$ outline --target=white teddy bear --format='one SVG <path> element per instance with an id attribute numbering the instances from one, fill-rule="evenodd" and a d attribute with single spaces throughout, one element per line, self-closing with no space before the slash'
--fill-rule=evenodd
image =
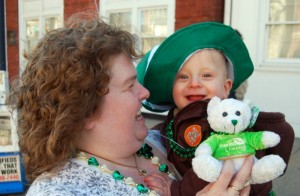
<path id="1" fill-rule="evenodd" d="M 220 174 L 223 166 L 223 161 L 226 159 L 233 159 L 235 167 L 235 173 L 239 170 L 243 163 L 245 157 L 251 154 L 255 154 L 255 151 L 276 146 L 280 141 L 279 135 L 270 131 L 250 132 L 244 131 L 248 128 L 252 116 L 251 112 L 251 108 L 247 103 L 233 99 L 227 99 L 221 100 L 217 97 L 213 97 L 209 103 L 207 109 L 208 117 L 208 121 L 211 127 L 216 133 L 205 140 L 199 145 L 195 152 L 195 158 L 193 158 L 192 163 L 193 169 L 199 178 L 209 182 L 213 182 L 216 181 Z M 286 166 L 286 164 L 280 156 L 276 155 L 267 155 L 258 160 L 256 157 L 252 170 L 250 182 L 251 184 L 264 183 L 280 176 L 283 172 Z"/>

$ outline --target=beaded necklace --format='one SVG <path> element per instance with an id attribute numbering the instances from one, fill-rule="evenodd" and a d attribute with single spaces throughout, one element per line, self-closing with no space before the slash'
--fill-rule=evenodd
<path id="1" fill-rule="evenodd" d="M 168 139 L 169 145 L 172 151 L 177 154 L 180 158 L 189 158 L 194 156 L 195 151 L 197 147 L 198 146 L 191 148 L 184 148 L 174 141 L 173 132 L 172 128 L 174 123 L 174 122 L 172 119 L 168 124 L 166 128 L 166 136 Z"/>
<path id="2" fill-rule="evenodd" d="M 89 158 L 86 157 L 86 153 L 79 151 L 77 154 L 77 159 L 82 159 L 86 161 L 87 161 L 88 165 L 94 166 L 98 167 L 101 172 L 110 174 L 113 178 L 114 179 L 118 181 L 122 181 L 127 185 L 132 186 L 137 188 L 138 192 L 143 193 L 148 193 L 149 196 L 154 196 L 159 195 L 153 190 L 151 190 L 143 185 L 144 184 L 138 184 L 133 181 L 132 177 L 128 177 L 126 178 L 117 170 L 113 171 L 108 168 L 105 164 L 100 165 L 96 158 L 92 156 Z M 157 156 L 153 156 L 152 149 L 152 147 L 147 144 L 143 144 L 142 148 L 136 153 L 139 156 L 143 156 L 147 159 L 151 159 L 151 163 L 158 166 L 159 171 L 162 172 L 167 173 L 170 178 L 176 180 L 176 179 L 173 173 L 168 171 L 168 166 L 165 164 L 160 164 L 159 159 Z M 129 167 L 133 167 L 135 166 L 131 166 L 120 164 L 118 164 Z M 110 162 L 115 163 L 115 162 L 110 161 Z M 136 168 L 139 170 L 139 168 L 135 167 Z"/>
<path id="3" fill-rule="evenodd" d="M 124 167 L 133 168 L 137 170 L 140 176 L 148 176 L 147 171 L 144 169 L 139 168 L 137 164 L 136 157 L 136 155 L 133 155 L 135 163 L 135 166 L 123 164 L 113 161 L 95 154 L 89 153 L 90 154 L 96 157 L 98 157 L 109 162 L 113 163 L 117 165 L 123 166 Z M 81 152 L 86 153 L 88 153 L 82 150 L 79 150 Z"/>

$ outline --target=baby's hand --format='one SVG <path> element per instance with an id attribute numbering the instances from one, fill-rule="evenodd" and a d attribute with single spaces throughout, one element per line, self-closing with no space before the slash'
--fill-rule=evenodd
<path id="1" fill-rule="evenodd" d="M 146 176 L 144 179 L 145 184 L 152 190 L 156 191 L 160 196 L 171 196 L 171 193 L 170 189 L 172 181 L 167 175 L 153 174 L 152 175 Z"/>

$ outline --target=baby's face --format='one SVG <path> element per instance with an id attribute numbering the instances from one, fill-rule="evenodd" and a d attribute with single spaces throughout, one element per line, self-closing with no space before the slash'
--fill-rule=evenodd
<path id="1" fill-rule="evenodd" d="M 184 64 L 177 74 L 174 82 L 173 91 L 173 98 L 175 103 L 179 110 L 183 108 L 194 101 L 208 99 L 212 98 L 213 96 L 217 96 L 222 99 L 227 98 L 230 90 L 232 86 L 232 81 L 227 78 L 227 73 L 226 62 L 225 58 L 219 51 L 211 49 L 204 49 L 197 52 L 190 57 Z"/>

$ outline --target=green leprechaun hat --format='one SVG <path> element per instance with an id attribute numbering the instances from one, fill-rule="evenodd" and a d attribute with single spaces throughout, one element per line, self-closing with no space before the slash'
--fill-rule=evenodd
<path id="1" fill-rule="evenodd" d="M 162 112 L 169 110 L 174 104 L 172 96 L 173 81 L 178 71 L 189 55 L 198 50 L 206 48 L 216 49 L 223 52 L 233 67 L 233 78 L 234 80 L 232 90 L 234 90 L 252 74 L 254 68 L 248 51 L 239 34 L 230 26 L 214 22 L 202 22 L 188 26 L 177 31 L 163 41 L 160 45 L 155 47 L 146 54 L 137 66 L 138 80 L 140 83 L 150 91 L 150 97 L 143 102 L 144 107 L 151 111 Z"/>

